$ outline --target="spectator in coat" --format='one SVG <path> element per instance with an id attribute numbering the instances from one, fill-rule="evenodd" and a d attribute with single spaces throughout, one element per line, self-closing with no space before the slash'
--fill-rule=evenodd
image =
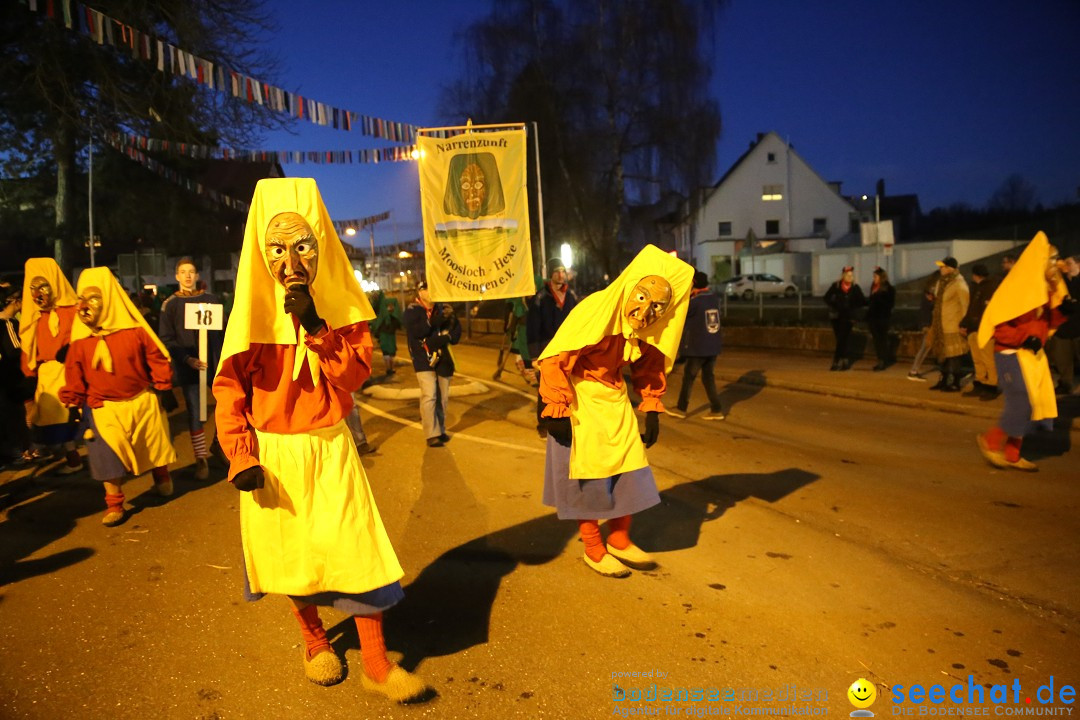
<path id="1" fill-rule="evenodd" d="M 1080 314 L 1072 314 L 1057 330 L 1047 343 L 1047 353 L 1051 364 L 1058 373 L 1058 381 L 1056 387 L 1056 395 L 1068 395 L 1072 393 L 1074 383 L 1076 362 L 1080 362 Z M 1080 299 L 1080 256 L 1067 258 L 1059 263 L 1059 269 L 1062 275 L 1067 294 L 1073 299 Z"/>
<path id="2" fill-rule="evenodd" d="M 685 360 L 680 393 L 675 409 L 665 408 L 666 413 L 681 419 L 686 417 L 692 386 L 699 372 L 710 404 L 710 410 L 703 418 L 707 420 L 725 420 L 721 402 L 714 379 L 714 366 L 716 358 L 722 349 L 720 299 L 710 290 L 707 273 L 697 271 L 694 276 L 693 284 L 679 350 L 680 356 Z"/>
<path id="3" fill-rule="evenodd" d="M 978 343 L 978 329 L 984 311 L 1001 280 L 989 277 L 988 268 L 983 264 L 975 264 L 972 269 L 972 284 L 968 309 L 960 325 L 960 334 L 967 340 L 975 371 L 972 393 L 983 394 L 989 397 L 996 397 L 998 393 L 997 386 L 998 382 L 995 364 L 993 342 L 988 342 L 981 348 Z"/>
<path id="4" fill-rule="evenodd" d="M 849 341 L 854 322 L 856 312 L 866 305 L 866 299 L 861 289 L 854 281 L 853 266 L 844 266 L 841 278 L 832 284 L 826 293 L 824 300 L 829 309 L 829 316 L 834 332 L 836 343 L 831 370 L 833 371 L 850 369 L 852 362 L 849 355 Z"/>
<path id="5" fill-rule="evenodd" d="M 871 290 L 868 300 L 867 319 L 868 325 L 873 341 L 878 362 L 873 368 L 874 371 L 884 371 L 892 362 L 889 350 L 889 331 L 891 323 L 891 315 L 895 302 L 895 289 L 890 283 L 887 272 L 882 268 L 878 267 L 874 270 Z"/>
<path id="6" fill-rule="evenodd" d="M 936 262 L 940 269 L 941 277 L 934 308 L 933 333 L 933 344 L 932 349 L 941 366 L 941 376 L 938 383 L 930 389 L 955 392 L 960 390 L 961 368 L 961 359 L 968 351 L 967 341 L 960 333 L 960 324 L 967 311 L 969 303 L 969 290 L 966 282 L 958 270 L 957 260 L 951 256 Z"/>

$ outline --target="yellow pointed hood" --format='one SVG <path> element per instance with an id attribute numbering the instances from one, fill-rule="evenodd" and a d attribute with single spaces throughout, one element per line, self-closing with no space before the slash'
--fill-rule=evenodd
<path id="1" fill-rule="evenodd" d="M 985 310 L 978 330 L 978 343 L 982 347 L 992 339 L 995 327 L 1044 305 L 1049 301 L 1055 308 L 1067 294 L 1064 282 L 1059 282 L 1055 294 L 1051 297 L 1046 279 L 1046 272 L 1050 255 L 1050 243 L 1044 232 L 1039 232 L 1029 243 L 1017 261 L 996 290 Z"/>
<path id="2" fill-rule="evenodd" d="M 55 299 L 55 308 L 76 305 L 76 292 L 54 259 L 50 258 L 28 258 L 25 264 L 21 319 L 20 324 L 20 339 L 22 348 L 27 358 L 28 365 L 32 371 L 37 365 L 36 357 L 37 327 L 42 312 L 33 301 L 29 286 L 33 279 L 40 276 L 46 279 L 52 287 Z M 50 328 L 55 336 L 59 330 L 59 318 L 55 313 L 51 316 L 55 321 Z"/>
<path id="3" fill-rule="evenodd" d="M 539 359 L 577 350 L 596 344 L 608 336 L 622 335 L 628 338 L 637 338 L 660 350 L 666 356 L 665 370 L 670 372 L 677 355 L 687 311 L 694 270 L 691 266 L 654 246 L 648 244 L 606 289 L 591 294 L 578 303 L 561 325 L 551 341 L 540 355 Z M 630 327 L 623 312 L 627 299 L 641 279 L 650 275 L 660 275 L 670 283 L 673 293 L 670 306 L 662 318 L 639 333 Z"/>
<path id="4" fill-rule="evenodd" d="M 102 291 L 102 313 L 99 320 L 100 330 L 94 331 L 79 319 L 73 323 L 71 337 L 73 343 L 77 340 L 95 336 L 99 338 L 93 359 L 93 365 L 102 367 L 108 372 L 112 372 L 112 358 L 102 337 L 121 330 L 136 328 L 143 328 L 165 356 L 169 358 L 168 350 L 133 303 L 127 293 L 107 267 L 96 267 L 83 270 L 78 279 L 78 291 L 81 296 L 89 287 L 96 287 Z"/>
<path id="5" fill-rule="evenodd" d="M 246 351 L 252 343 L 294 345 L 299 341 L 292 319 L 283 309 L 286 290 L 271 276 L 264 252 L 266 230 L 272 217 L 284 212 L 294 212 L 302 216 L 312 228 L 319 243 L 318 266 L 310 290 L 319 314 L 331 328 L 338 328 L 373 319 L 375 314 L 353 271 L 352 266 L 325 207 L 314 178 L 274 178 L 258 181 L 250 207 L 237 275 L 234 302 L 225 335 L 221 356 L 222 362 L 231 356 Z"/>

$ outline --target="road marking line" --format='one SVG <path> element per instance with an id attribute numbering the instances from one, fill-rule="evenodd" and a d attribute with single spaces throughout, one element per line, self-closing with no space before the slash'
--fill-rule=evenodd
<path id="1" fill-rule="evenodd" d="M 455 372 L 456 375 L 483 384 L 490 384 L 497 385 L 506 390 L 520 395 L 530 399 L 536 399 L 536 394 L 524 391 L 497 380 L 478 378 L 458 372 Z"/>
<path id="2" fill-rule="evenodd" d="M 455 433 L 451 438 L 468 440 L 497 447 L 542 455 L 546 455 L 546 450 L 533 447 L 520 445 L 462 433 Z M 422 425 L 414 421 L 409 421 L 383 411 L 373 406 L 363 402 L 358 402 L 357 405 L 368 413 L 393 421 L 408 427 L 422 431 Z"/>

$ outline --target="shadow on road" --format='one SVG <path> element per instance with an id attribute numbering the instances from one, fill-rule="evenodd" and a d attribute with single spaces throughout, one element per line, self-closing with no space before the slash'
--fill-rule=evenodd
<path id="1" fill-rule="evenodd" d="M 1058 410 L 1058 417 L 1054 420 L 1053 431 L 1036 431 L 1026 436 L 1023 445 L 1023 456 L 1029 459 L 1034 460 L 1065 455 L 1071 449 L 1071 428 L 1076 420 L 1080 415 L 1080 395 L 1071 395 L 1057 398 Z"/>
<path id="2" fill-rule="evenodd" d="M 725 412 L 729 412 L 737 404 L 748 400 L 760 393 L 767 383 L 764 370 L 752 370 L 746 372 L 736 380 L 725 385 L 719 390 L 722 406 Z"/>
<path id="3" fill-rule="evenodd" d="M 423 569 L 419 576 L 405 588 L 405 601 L 388 613 L 386 628 L 388 645 L 406 652 L 402 665 L 412 670 L 425 658 L 454 654 L 488 642 L 491 612 L 503 578 L 522 565 L 543 565 L 562 555 L 577 532 L 577 522 L 560 520 L 552 513 L 469 540 L 443 553 Z M 773 503 L 819 478 L 813 473 L 794 468 L 772 473 L 719 475 L 678 485 L 662 493 L 661 504 L 635 517 L 634 539 L 647 549 L 658 551 L 686 550 L 697 545 L 702 523 L 719 518 L 738 501 L 753 498 Z M 350 618 L 332 629 L 346 647 L 359 647 Z M 445 512 L 433 515 L 420 510 L 426 503 L 422 498 L 413 514 L 429 523 L 446 522 Z M 455 519 L 472 524 L 467 509 Z"/>

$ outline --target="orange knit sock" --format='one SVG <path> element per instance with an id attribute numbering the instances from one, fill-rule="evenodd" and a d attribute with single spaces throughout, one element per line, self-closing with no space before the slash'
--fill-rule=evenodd
<path id="1" fill-rule="evenodd" d="M 123 505 L 125 498 L 124 494 L 122 492 L 117 494 L 106 493 L 105 498 L 108 511 L 123 512 Z"/>
<path id="2" fill-rule="evenodd" d="M 593 562 L 598 562 L 602 559 L 606 552 L 601 536 L 597 520 L 579 520 L 579 529 L 581 537 L 585 547 L 585 553 Z"/>
<path id="3" fill-rule="evenodd" d="M 386 648 L 382 628 L 382 612 L 364 616 L 359 615 L 354 616 L 360 641 L 363 665 L 365 674 L 374 681 L 380 683 L 384 682 L 392 666 L 386 654 Z"/>
<path id="4" fill-rule="evenodd" d="M 988 447 L 994 451 L 1001 451 L 1004 447 L 1005 443 L 1008 438 L 1007 434 L 999 427 L 996 426 L 991 429 L 983 436 Z"/>
<path id="5" fill-rule="evenodd" d="M 1020 458 L 1020 454 L 1022 442 L 1022 438 L 1008 437 L 1005 443 L 1004 449 L 1005 459 L 1009 462 L 1017 462 Z"/>
<path id="6" fill-rule="evenodd" d="M 621 517 L 610 519 L 607 524 L 609 529 L 608 540 L 608 544 L 617 549 L 622 550 L 630 546 L 629 530 L 631 522 L 631 516 L 627 515 Z"/>
<path id="7" fill-rule="evenodd" d="M 317 606 L 313 605 L 307 605 L 301 610 L 292 609 L 299 623 L 306 648 L 307 659 L 309 660 L 320 652 L 331 650 L 323 625 L 319 617 Z"/>

